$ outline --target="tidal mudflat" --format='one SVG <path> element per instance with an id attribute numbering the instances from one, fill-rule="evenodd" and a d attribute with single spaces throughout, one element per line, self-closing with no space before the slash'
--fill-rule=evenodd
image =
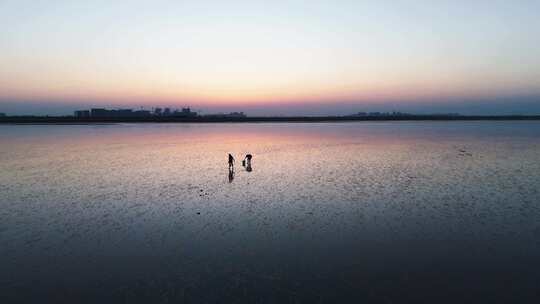
<path id="1" fill-rule="evenodd" d="M 509 302 L 537 302 L 540 298 L 540 122 L 358 122 L 354 123 L 198 124 L 123 124 L 70 126 L 56 125 L 1 125 L 0 130 L 0 296 L 1 303 L 42 301 L 75 302 L 227 303 L 354 302 L 361 300 L 386 303 L 409 301 L 424 302 Z M 251 172 L 246 171 L 239 162 L 247 152 L 253 155 Z M 227 153 L 236 156 L 235 176 L 228 175 Z"/>

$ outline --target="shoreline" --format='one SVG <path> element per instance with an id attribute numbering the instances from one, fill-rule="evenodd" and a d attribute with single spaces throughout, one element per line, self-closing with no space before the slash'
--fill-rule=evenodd
<path id="1" fill-rule="evenodd" d="M 0 124 L 49 124 L 62 125 L 60 124 L 73 125 L 105 124 L 124 123 L 282 123 L 284 122 L 293 123 L 349 122 L 368 121 L 535 121 L 540 120 L 540 115 L 500 115 L 488 116 L 476 115 L 466 116 L 462 115 L 458 116 L 438 115 L 409 115 L 405 116 L 366 116 L 358 117 L 336 116 L 301 116 L 279 117 L 258 117 L 230 118 L 222 117 L 218 118 L 212 117 L 139 117 L 113 118 L 94 118 L 56 117 L 24 116 L 16 116 L 0 117 Z"/>

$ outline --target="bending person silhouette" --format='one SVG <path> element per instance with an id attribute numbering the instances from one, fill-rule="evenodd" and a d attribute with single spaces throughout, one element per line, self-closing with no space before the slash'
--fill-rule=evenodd
<path id="1" fill-rule="evenodd" d="M 245 164 L 246 170 L 246 171 L 250 172 L 252 171 L 251 162 L 252 156 L 251 154 L 247 154 L 245 157 L 245 158 L 242 163 L 243 163 L 244 166 Z"/>

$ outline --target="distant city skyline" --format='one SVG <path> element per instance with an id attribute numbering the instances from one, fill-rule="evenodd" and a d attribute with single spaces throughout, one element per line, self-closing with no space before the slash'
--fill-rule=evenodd
<path id="1" fill-rule="evenodd" d="M 235 1 L 49 1 L 8 0 L 0 2 L 0 80 L 0 112 L 10 114 L 67 115 L 80 108 L 100 107 L 129 108 L 165 106 L 176 108 L 187 106 L 206 113 L 243 111 L 250 115 L 341 115 L 364 111 L 397 111 L 421 113 L 454 112 L 465 114 L 540 114 L 540 1 L 529 0 L 429 1 L 425 0 L 409 1 Z"/>
<path id="2" fill-rule="evenodd" d="M 54 101 L 42 102 L 0 102 L 0 113 L 5 113 L 9 115 L 71 115 L 76 110 L 96 108 L 125 109 L 123 108 L 151 110 L 156 107 L 176 109 L 176 108 L 189 107 L 193 110 L 204 114 L 215 113 L 226 113 L 240 111 L 252 116 L 276 116 L 299 115 L 317 116 L 334 115 L 346 115 L 361 112 L 371 112 L 375 111 L 388 112 L 394 111 L 409 112 L 417 114 L 456 113 L 467 115 L 540 115 L 540 94 L 530 96 L 502 96 L 490 99 L 460 100 L 440 100 L 436 102 L 414 101 L 390 101 L 385 103 L 367 102 L 336 102 L 332 103 L 320 102 L 313 102 L 308 105 L 301 103 L 284 103 L 237 106 L 232 105 L 210 106 L 198 105 L 194 103 L 182 102 L 159 105 L 155 104 L 144 105 L 133 103 L 120 104 L 94 103 L 89 102 L 72 104 L 60 103 Z"/>

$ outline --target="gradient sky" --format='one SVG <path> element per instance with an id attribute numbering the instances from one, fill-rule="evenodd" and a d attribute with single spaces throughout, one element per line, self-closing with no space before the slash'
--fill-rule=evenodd
<path id="1" fill-rule="evenodd" d="M 540 114 L 540 0 L 505 1 L 493 0 L 460 1 L 363 1 L 359 0 L 327 1 L 82 1 L 0 0 L 0 112 L 11 114 L 67 114 L 75 109 L 94 106 L 118 107 L 191 106 L 205 112 L 244 110 L 249 114 L 275 115 L 300 114 L 342 114 L 359 111 L 392 110 L 421 112 L 504 113 Z"/>

